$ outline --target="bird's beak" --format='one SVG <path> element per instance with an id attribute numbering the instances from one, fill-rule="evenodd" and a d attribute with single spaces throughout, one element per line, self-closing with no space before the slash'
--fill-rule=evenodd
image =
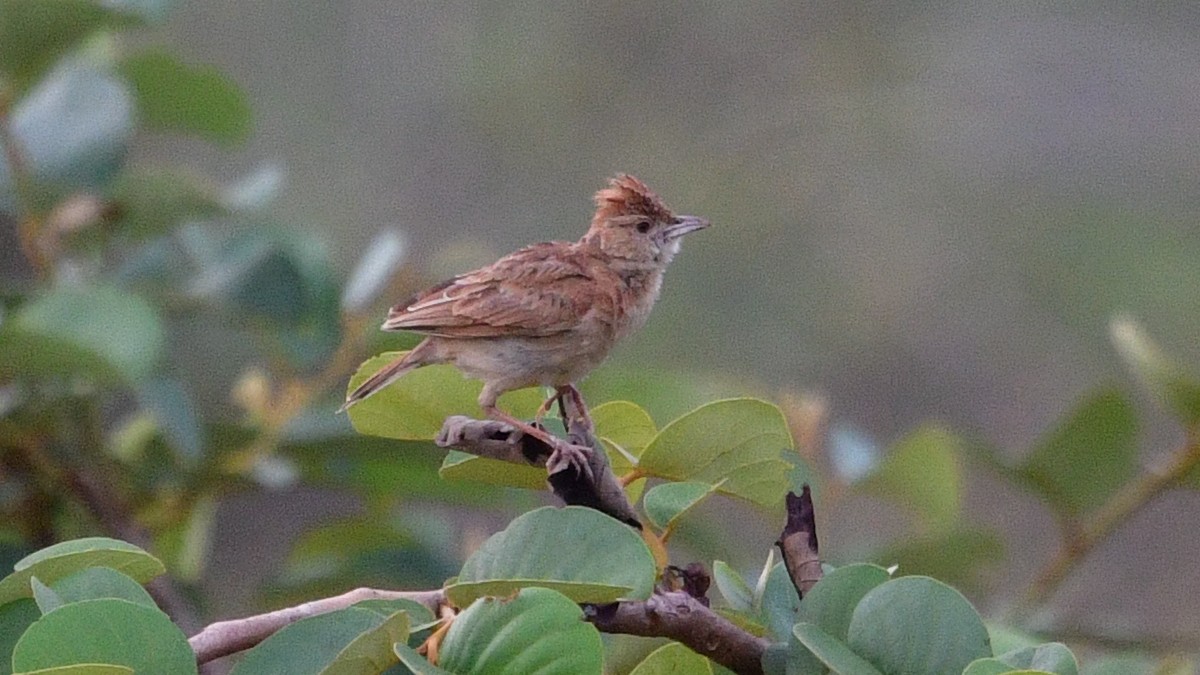
<path id="1" fill-rule="evenodd" d="M 662 234 L 664 241 L 669 242 L 691 232 L 706 228 L 710 225 L 709 221 L 703 218 L 692 216 L 677 216 L 672 224 L 662 230 Z"/>

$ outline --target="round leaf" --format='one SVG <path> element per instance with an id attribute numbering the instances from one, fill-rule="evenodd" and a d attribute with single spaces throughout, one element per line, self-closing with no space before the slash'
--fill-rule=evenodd
<path id="1" fill-rule="evenodd" d="M 1053 642 L 1014 650 L 1001 655 L 996 659 L 1014 669 L 1026 669 L 1049 672 L 1055 675 L 1079 675 L 1079 665 L 1074 655 L 1068 647 L 1061 643 Z"/>
<path id="2" fill-rule="evenodd" d="M 42 669 L 27 672 L 20 675 L 132 675 L 136 672 L 130 667 L 106 664 L 79 664 Z"/>
<path id="3" fill-rule="evenodd" d="M 696 481 L 714 484 L 724 481 L 719 491 L 766 505 L 779 501 L 788 488 L 788 476 L 792 465 L 780 458 L 781 450 L 794 448 L 790 432 L 783 414 L 776 406 L 761 400 L 742 398 L 714 402 L 700 407 L 675 420 L 662 429 L 641 455 L 639 467 L 648 474 L 676 481 Z"/>
<path id="4" fill-rule="evenodd" d="M 485 457 L 480 457 L 459 451 L 451 450 L 444 459 L 443 463 L 439 470 L 439 476 L 446 480 L 467 481 L 494 485 L 536 490 L 545 489 L 548 474 L 544 467 L 518 464 Z"/>
<path id="5" fill-rule="evenodd" d="M 775 564 L 768 574 L 761 600 L 761 615 L 771 634 L 777 641 L 791 641 L 795 639 L 792 635 L 792 629 L 797 620 L 800 604 L 799 595 L 783 562 Z"/>
<path id="6" fill-rule="evenodd" d="M 391 649 L 393 644 L 408 640 L 409 616 L 401 611 L 385 617 L 372 609 L 356 606 L 307 618 L 288 625 L 248 652 L 232 671 L 231 675 L 367 675 L 381 672 L 397 661 Z"/>
<path id="7" fill-rule="evenodd" d="M 609 401 L 593 408 L 589 412 L 594 424 L 597 436 L 602 439 L 621 446 L 622 449 L 636 457 L 640 455 L 658 432 L 649 413 L 636 404 L 628 401 Z"/>
<path id="8" fill-rule="evenodd" d="M 643 504 L 647 516 L 654 525 L 660 528 L 665 528 L 673 524 L 675 520 L 702 502 L 716 490 L 717 486 L 696 482 L 671 482 L 656 486 L 646 493 Z"/>
<path id="9" fill-rule="evenodd" d="M 114 288 L 97 287 L 86 289 L 60 289 L 42 296 L 25 305 L 0 330 L 0 375 L 76 375 L 82 372 L 107 380 L 117 379 L 136 380 L 146 377 L 159 361 L 165 340 L 159 317 L 153 308 L 138 296 Z"/>
<path id="10" fill-rule="evenodd" d="M 143 586 L 129 576 L 108 567 L 91 567 L 62 578 L 49 586 L 63 604 L 95 599 L 110 598 L 123 599 L 150 608 L 157 609 L 157 605 Z"/>
<path id="11" fill-rule="evenodd" d="M 574 601 L 554 591 L 543 588 L 525 588 L 512 598 L 484 598 L 476 601 L 455 619 L 443 642 L 439 665 L 453 673 L 486 673 L 500 675 L 523 675 L 528 673 L 572 675 L 603 672 L 603 647 L 598 630 L 583 619 L 583 612 Z"/>
<path id="12" fill-rule="evenodd" d="M 15 672 L 28 671 L 77 664 L 110 664 L 127 666 L 137 672 L 154 673 L 197 673 L 195 655 L 181 631 L 160 611 L 119 599 L 97 599 L 65 605 L 34 622 L 17 643 L 13 653 L 13 666 Z"/>
<path id="13" fill-rule="evenodd" d="M 853 651 L 843 642 L 823 631 L 814 624 L 802 622 L 794 626 L 793 633 L 802 645 L 835 673 L 839 675 L 883 675 L 880 671 Z M 887 670 L 888 673 L 919 673 L 925 675 L 924 671 L 917 670 L 907 671 L 895 671 Z"/>
<path id="14" fill-rule="evenodd" d="M 837 568 L 823 577 L 800 602 L 800 613 L 804 620 L 815 624 L 832 636 L 841 640 L 847 639 L 853 611 L 861 599 L 870 591 L 891 579 L 886 569 L 870 564 L 853 564 Z"/>
<path id="15" fill-rule="evenodd" d="M 65 542 L 37 551 L 15 564 L 15 572 L 0 581 L 0 604 L 22 597 L 32 597 L 30 578 L 35 576 L 44 583 L 52 585 L 61 579 L 88 567 L 108 567 L 123 573 L 138 582 L 143 583 L 163 573 L 165 569 L 160 561 L 136 546 L 122 541 L 100 537 L 94 537 Z"/>
<path id="16" fill-rule="evenodd" d="M 893 580 L 876 587 L 864 596 L 853 612 L 848 632 L 848 646 L 886 673 L 920 673 L 924 675 L 959 675 L 971 661 L 991 655 L 989 636 L 976 610 L 958 591 L 931 578 L 913 576 Z"/>
<path id="17" fill-rule="evenodd" d="M 635 467 L 629 456 L 640 457 L 645 448 L 657 433 L 657 429 L 650 415 L 642 408 L 636 404 L 628 401 L 609 401 L 589 410 L 596 430 L 596 434 L 607 451 L 612 470 L 618 476 L 624 475 Z M 646 483 L 645 479 L 638 479 L 626 486 L 626 491 L 631 503 L 635 503 L 641 495 Z"/>
<path id="18" fill-rule="evenodd" d="M 38 606 L 31 598 L 21 598 L 0 606 L 0 674 L 6 674 L 11 672 L 10 668 L 12 651 L 19 639 L 31 624 L 41 616 Z"/>
<path id="19" fill-rule="evenodd" d="M 672 642 L 653 651 L 631 671 L 629 675 L 665 675 L 694 674 L 698 675 L 711 674 L 713 670 L 709 660 L 681 644 L 676 642 Z"/>
<path id="20" fill-rule="evenodd" d="M 749 612 L 753 610 L 754 598 L 754 592 L 742 576 L 724 561 L 716 560 L 713 564 L 713 579 L 729 607 L 740 612 Z"/>
<path id="21" fill-rule="evenodd" d="M 597 511 L 581 507 L 544 507 L 519 516 L 504 530 L 491 537 L 468 559 L 455 583 L 447 588 L 450 599 L 461 607 L 484 595 L 507 596 L 522 588 L 533 586 L 554 588 L 576 602 L 604 603 L 624 599 L 646 599 L 652 591 L 656 570 L 652 554 L 635 530 Z"/>
<path id="22" fill-rule="evenodd" d="M 432 440 L 438 434 L 446 417 L 458 414 L 482 418 L 483 414 L 476 401 L 483 385 L 467 379 L 453 366 L 441 365 L 416 369 L 364 401 L 359 402 L 347 411 L 353 426 L 359 433 L 403 440 Z M 537 389 L 525 389 L 508 394 L 501 399 L 501 406 L 518 416 L 532 416 L 542 401 Z M 372 358 L 363 363 L 349 382 L 350 391 L 390 362 L 401 356 L 403 352 L 388 352 Z"/>

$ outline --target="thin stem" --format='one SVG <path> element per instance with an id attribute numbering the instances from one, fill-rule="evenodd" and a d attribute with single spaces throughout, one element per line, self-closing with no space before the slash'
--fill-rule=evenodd
<path id="1" fill-rule="evenodd" d="M 1032 609 L 1050 599 L 1087 555 L 1133 515 L 1160 494 L 1173 487 L 1200 463 L 1200 433 L 1193 431 L 1185 444 L 1172 454 L 1169 463 L 1162 470 L 1145 474 L 1137 481 L 1127 484 L 1075 531 L 1075 536 L 1070 537 L 1057 556 L 1049 562 L 1016 606 L 1014 614 L 1026 617 Z"/>
<path id="2" fill-rule="evenodd" d="M 41 219 L 35 207 L 36 201 L 33 192 L 31 172 L 24 153 L 11 128 L 11 109 L 13 101 L 11 89 L 4 82 L 0 82 L 0 146 L 3 146 L 4 158 L 8 166 L 16 205 L 19 243 L 25 256 L 39 276 L 44 276 L 49 267 L 49 261 L 40 243 L 42 226 Z"/>

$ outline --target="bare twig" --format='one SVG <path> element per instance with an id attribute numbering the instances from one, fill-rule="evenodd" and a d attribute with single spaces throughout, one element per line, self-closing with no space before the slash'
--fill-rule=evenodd
<path id="1" fill-rule="evenodd" d="M 585 606 L 585 618 L 603 632 L 652 637 L 665 637 L 678 641 L 694 651 L 742 675 L 760 675 L 762 671 L 761 659 L 769 643 L 765 638 L 755 637 L 714 612 L 686 592 L 677 591 L 654 594 L 646 601 L 628 601 L 605 605 Z"/>
<path id="2" fill-rule="evenodd" d="M 808 485 L 804 485 L 800 496 L 790 491 L 786 497 L 787 521 L 776 545 L 780 548 L 785 565 L 791 579 L 801 598 L 821 579 L 822 572 L 811 491 Z"/>
<path id="3" fill-rule="evenodd" d="M 1034 608 L 1050 599 L 1082 560 L 1117 528 L 1162 492 L 1174 487 L 1200 464 L 1200 433 L 1191 433 L 1187 442 L 1172 454 L 1167 465 L 1160 470 L 1147 473 L 1138 480 L 1128 484 L 1101 507 L 1079 528 L 1059 553 L 1047 564 L 1012 611 L 1017 617 L 1025 616 Z"/>
<path id="4" fill-rule="evenodd" d="M 284 627 L 299 620 L 345 608 L 362 601 L 374 599 L 393 600 L 401 599 L 414 601 L 430 609 L 437 616 L 439 607 L 445 603 L 445 595 L 442 590 L 418 591 L 409 592 L 359 588 L 338 596 L 311 601 L 303 604 L 259 615 L 214 623 L 190 638 L 189 643 L 196 654 L 197 662 L 201 664 L 253 647 Z"/>

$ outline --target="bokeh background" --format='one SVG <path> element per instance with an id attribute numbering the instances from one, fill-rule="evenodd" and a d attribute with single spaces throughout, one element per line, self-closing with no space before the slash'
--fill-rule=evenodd
<path id="1" fill-rule="evenodd" d="M 251 178 L 277 184 L 272 219 L 323 244 L 337 276 L 345 278 L 383 227 L 403 233 L 408 274 L 427 282 L 479 265 L 528 242 L 579 237 L 590 218 L 590 196 L 613 172 L 631 172 L 649 183 L 679 212 L 707 216 L 715 226 L 687 240 L 648 327 L 625 344 L 583 389 L 597 398 L 614 391 L 644 404 L 661 424 L 701 400 L 728 394 L 818 398 L 828 424 L 825 445 L 835 471 L 861 472 L 902 434 L 933 419 L 1016 460 L 1094 386 L 1117 384 L 1139 405 L 1141 459 L 1149 465 L 1182 442 L 1182 433 L 1129 376 L 1109 341 L 1109 321 L 1120 312 L 1132 314 L 1181 360 L 1200 364 L 1200 13 L 1192 2 L 637 3 L 633 2 L 422 3 L 205 0 L 178 3 L 166 21 L 132 36 L 135 46 L 167 45 L 186 62 L 215 64 L 246 91 L 255 113 L 249 140 L 234 148 L 166 134 L 139 134 L 130 162 L 188 166 L 227 185 Z M 1186 650 L 1200 642 L 1200 546 L 1191 535 L 1200 497 L 1180 491 L 1156 500 L 1089 558 L 1048 610 L 1059 625 Z M 245 611 L 303 528 L 362 510 L 353 495 L 295 485 L 275 492 L 250 491 L 221 498 L 203 587 L 214 617 Z M 970 518 L 1002 533 L 1008 552 L 971 594 L 985 609 L 1000 610 L 1054 552 L 1057 524 L 1036 502 L 978 467 L 968 467 Z M 171 334 L 174 368 L 193 384 L 196 405 L 217 415 L 237 414 L 228 392 L 260 356 L 236 334 L 198 320 Z M 906 518 L 885 502 L 850 495 L 823 516 L 823 551 L 832 561 L 853 559 L 904 532 Z M 749 510 L 710 537 L 747 573 L 761 561 L 779 523 Z M 468 517 L 486 534 L 505 522 L 472 510 Z M 220 345 L 221 358 L 187 348 L 196 341 Z M 9 277 L 21 279 L 20 262 L 8 255 Z"/>

